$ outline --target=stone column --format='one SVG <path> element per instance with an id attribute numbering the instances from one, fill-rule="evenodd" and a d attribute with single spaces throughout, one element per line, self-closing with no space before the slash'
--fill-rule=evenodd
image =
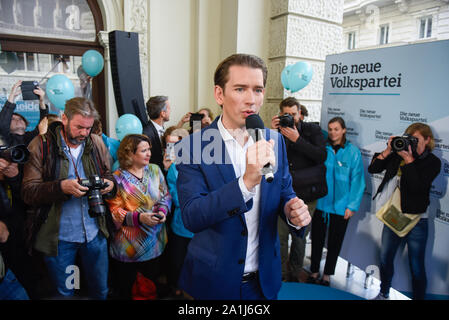
<path id="1" fill-rule="evenodd" d="M 342 27 L 344 0 L 271 0 L 271 18 L 268 69 L 267 90 L 265 106 L 260 114 L 268 127 L 271 122 L 271 117 L 279 111 L 278 106 L 280 101 L 289 96 L 293 96 L 306 106 L 309 112 L 309 116 L 305 121 L 320 121 L 325 59 L 327 55 L 341 52 L 342 44 Z M 293 94 L 283 88 L 280 78 L 281 73 L 285 66 L 295 63 L 299 61 L 307 61 L 312 65 L 314 72 L 312 80 L 307 87 Z"/>
<path id="2" fill-rule="evenodd" d="M 105 85 L 105 92 L 106 114 L 106 120 L 108 125 L 105 134 L 111 137 L 115 138 L 115 123 L 118 117 L 118 114 L 115 99 L 114 91 L 112 81 L 112 73 L 110 65 L 110 56 L 109 37 L 107 31 L 100 31 L 97 35 L 99 42 L 104 48 L 104 70 L 106 82 Z"/>
<path id="3" fill-rule="evenodd" d="M 148 8 L 148 0 L 126 0 L 124 3 L 124 30 L 130 32 L 134 32 L 138 33 L 139 43 L 139 54 L 141 77 L 144 99 L 145 103 L 149 97 L 149 83 L 148 85 L 149 78 L 148 65 L 149 67 L 148 54 L 148 19 L 149 15 Z"/>

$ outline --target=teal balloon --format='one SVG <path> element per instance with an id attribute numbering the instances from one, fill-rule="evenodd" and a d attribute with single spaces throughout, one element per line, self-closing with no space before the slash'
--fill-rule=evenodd
<path id="1" fill-rule="evenodd" d="M 66 76 L 61 74 L 58 74 L 51 77 L 48 81 L 46 87 L 46 94 L 51 103 L 53 103 L 58 109 L 63 110 L 65 109 L 65 105 L 66 101 L 72 99 L 75 95 L 75 89 L 73 84 L 71 80 Z"/>
<path id="2" fill-rule="evenodd" d="M 290 70 L 288 82 L 290 89 L 292 93 L 296 92 L 302 89 L 307 86 L 310 82 L 312 78 L 313 74 L 313 69 L 310 63 L 301 61 L 293 65 Z"/>
<path id="3" fill-rule="evenodd" d="M 87 74 L 92 77 L 94 77 L 99 74 L 102 70 L 104 66 L 104 61 L 103 57 L 98 51 L 94 50 L 88 50 L 83 54 L 82 59 L 82 67 Z"/>
<path id="4" fill-rule="evenodd" d="M 141 122 L 138 117 L 132 114 L 125 114 L 121 116 L 120 116 L 116 123 L 115 129 L 116 131 L 117 138 L 118 138 L 120 142 L 126 135 L 131 134 L 142 134 L 143 130 L 143 128 Z"/>
<path id="5" fill-rule="evenodd" d="M 109 152 L 114 162 L 115 161 L 117 160 L 117 151 L 120 144 L 120 141 L 117 140 L 109 137 L 107 136 L 103 133 L 102 135 L 103 141 Z"/>
<path id="6" fill-rule="evenodd" d="M 287 65 L 283 70 L 281 73 L 281 82 L 283 86 L 286 90 L 290 90 L 289 79 L 291 71 L 291 69 L 293 65 Z"/>
<path id="7" fill-rule="evenodd" d="M 119 162 L 120 161 L 116 160 L 113 165 L 112 168 L 112 172 L 116 171 L 118 169 L 120 165 L 119 166 Z"/>

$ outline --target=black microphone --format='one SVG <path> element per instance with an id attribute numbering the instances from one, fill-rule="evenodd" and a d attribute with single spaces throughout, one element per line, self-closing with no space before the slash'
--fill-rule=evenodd
<path id="1" fill-rule="evenodd" d="M 246 119 L 246 128 L 253 139 L 256 142 L 264 138 L 263 137 L 264 124 L 262 120 L 258 114 L 250 114 Z M 272 182 L 274 178 L 273 169 L 272 165 L 269 163 L 267 163 L 262 170 L 263 175 L 264 174 L 265 178 L 268 183 Z"/>

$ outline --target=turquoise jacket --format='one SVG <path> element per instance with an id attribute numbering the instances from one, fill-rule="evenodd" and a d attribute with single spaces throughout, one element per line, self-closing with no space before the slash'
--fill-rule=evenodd
<path id="1" fill-rule="evenodd" d="M 317 205 L 317 209 L 327 213 L 336 214 L 344 216 L 345 212 L 347 208 L 355 212 L 359 209 L 366 184 L 365 183 L 363 163 L 360 150 L 354 145 L 347 141 L 344 146 L 335 153 L 330 143 L 326 146 L 327 152 L 327 158 L 325 162 L 326 170 L 326 179 L 328 187 L 328 193 L 325 197 L 318 199 Z"/>
<path id="2" fill-rule="evenodd" d="M 180 207 L 178 197 L 176 184 L 178 176 L 178 172 L 175 165 L 172 164 L 169 169 L 167 175 L 167 182 L 170 194 L 171 194 L 175 209 L 174 208 L 174 213 L 171 225 L 172 230 L 176 235 L 187 238 L 192 238 L 194 234 L 185 228 L 182 219 Z"/>

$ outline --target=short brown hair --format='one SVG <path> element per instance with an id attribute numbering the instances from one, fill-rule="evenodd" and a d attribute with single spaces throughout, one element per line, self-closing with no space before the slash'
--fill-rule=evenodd
<path id="1" fill-rule="evenodd" d="M 305 117 L 308 117 L 308 111 L 306 107 L 304 105 L 300 104 L 301 114 L 302 115 Z"/>
<path id="2" fill-rule="evenodd" d="M 91 117 L 95 120 L 99 120 L 100 116 L 92 101 L 83 97 L 76 97 L 66 101 L 64 112 L 69 121 L 77 114 L 78 114 L 84 117 Z"/>
<path id="3" fill-rule="evenodd" d="M 160 114 L 166 107 L 166 102 L 168 101 L 168 97 L 166 96 L 152 96 L 146 103 L 147 112 L 149 117 L 149 118 L 153 120 L 159 118 Z"/>
<path id="4" fill-rule="evenodd" d="M 284 107 L 291 107 L 295 106 L 299 109 L 297 110 L 300 111 L 300 104 L 298 100 L 294 97 L 288 97 L 286 98 L 280 102 L 279 107 L 280 111 L 282 112 Z"/>
<path id="5" fill-rule="evenodd" d="M 229 68 L 235 65 L 241 66 L 245 66 L 256 69 L 261 69 L 263 74 L 263 84 L 265 88 L 267 76 L 267 68 L 265 62 L 260 58 L 254 55 L 244 54 L 233 54 L 221 62 L 217 67 L 214 76 L 214 84 L 217 85 L 223 89 L 223 91 L 228 80 Z"/>
<path id="6" fill-rule="evenodd" d="M 433 150 L 435 146 L 435 142 L 433 133 L 429 125 L 423 123 L 417 122 L 418 123 L 413 123 L 405 130 L 405 134 L 409 134 L 412 135 L 417 131 L 426 139 L 430 137 L 430 140 L 427 146 L 431 150 Z"/>
<path id="7" fill-rule="evenodd" d="M 137 150 L 138 145 L 143 141 L 149 142 L 148 143 L 151 148 L 151 142 L 149 138 L 145 135 L 139 134 L 127 134 L 122 140 L 117 151 L 117 157 L 121 168 L 126 170 L 130 168 L 133 164 L 131 159 L 130 154 L 134 154 Z"/>

